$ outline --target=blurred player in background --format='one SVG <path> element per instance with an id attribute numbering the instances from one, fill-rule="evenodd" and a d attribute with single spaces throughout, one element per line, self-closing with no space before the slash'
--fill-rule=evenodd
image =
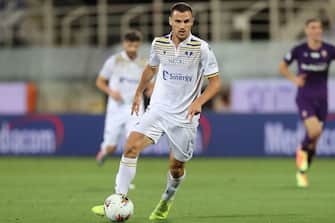
<path id="1" fill-rule="evenodd" d="M 279 67 L 280 73 L 289 80 L 293 82 L 298 88 L 296 99 L 296 101 L 300 116 L 304 123 L 306 130 L 306 134 L 300 146 L 298 146 L 296 154 L 296 162 L 298 170 L 296 177 L 298 187 L 308 187 L 307 171 L 311 165 L 312 160 L 315 155 L 317 142 L 322 132 L 323 126 L 327 116 L 328 110 L 328 106 L 327 83 L 329 67 L 332 60 L 335 59 L 335 48 L 332 44 L 327 43 L 322 40 L 322 22 L 318 19 L 308 19 L 305 24 L 305 32 L 307 39 L 307 41 L 295 46 L 284 58 Z M 298 71 L 297 75 L 292 74 L 287 67 L 296 59 L 298 66 Z"/>
<path id="2" fill-rule="evenodd" d="M 140 80 L 142 72 L 146 64 L 146 60 L 142 58 L 137 54 L 141 43 L 141 34 L 136 31 L 132 31 L 125 34 L 122 44 L 124 50 L 108 58 L 108 59 L 103 66 L 96 80 L 96 84 L 99 89 L 108 95 L 108 100 L 106 112 L 104 135 L 100 150 L 95 157 L 98 164 L 102 165 L 109 154 L 113 153 L 116 149 L 121 137 L 128 133 L 131 127 L 136 122 L 136 117 L 131 115 L 131 107 L 133 98 L 135 94 L 136 88 Z M 143 113 L 143 104 L 140 105 L 139 114 Z"/>
<path id="3" fill-rule="evenodd" d="M 163 133 L 167 135 L 170 147 L 170 169 L 167 175 L 167 185 L 160 202 L 150 216 L 149 220 L 157 220 L 166 219 L 175 194 L 185 177 L 185 162 L 192 158 L 198 123 L 202 105 L 220 91 L 221 85 L 217 62 L 214 53 L 206 42 L 192 35 L 191 30 L 194 20 L 191 7 L 185 3 L 177 3 L 172 6 L 170 13 L 169 22 L 173 32 L 163 37 L 155 38 L 152 44 L 149 63 L 143 72 L 141 81 L 137 89 L 132 108 L 132 113 L 138 113 L 142 99 L 142 92 L 158 70 L 157 76 L 150 104 L 146 112 L 140 119 L 129 136 L 127 142 L 116 179 L 116 185 L 115 192 L 126 196 L 130 183 L 135 176 L 137 161 L 140 152 L 149 145 L 157 142 Z M 97 206 L 92 209 L 96 214 L 103 215 L 103 206 Z M 208 86 L 201 95 L 201 88 L 204 78 L 209 80 Z"/>

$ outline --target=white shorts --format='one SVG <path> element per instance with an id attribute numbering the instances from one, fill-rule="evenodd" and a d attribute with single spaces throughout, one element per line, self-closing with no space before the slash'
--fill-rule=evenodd
<path id="1" fill-rule="evenodd" d="M 186 162 L 192 158 L 193 152 L 195 146 L 196 138 L 197 128 L 193 126 L 185 126 L 177 125 L 170 120 L 166 119 L 166 115 L 162 115 L 162 113 L 156 110 L 148 109 L 135 125 L 133 131 L 141 133 L 152 139 L 156 144 L 160 137 L 164 134 L 168 135 L 167 136 L 170 148 L 175 158 L 176 159 L 182 162 Z"/>
<path id="2" fill-rule="evenodd" d="M 105 120 L 105 127 L 104 132 L 103 141 L 100 148 L 104 148 L 108 146 L 117 146 L 117 145 L 120 141 L 122 137 L 127 136 L 130 132 L 130 131 L 138 120 L 138 117 L 135 115 L 131 116 L 130 111 L 131 110 L 124 111 L 120 110 L 120 111 L 107 112 Z"/>

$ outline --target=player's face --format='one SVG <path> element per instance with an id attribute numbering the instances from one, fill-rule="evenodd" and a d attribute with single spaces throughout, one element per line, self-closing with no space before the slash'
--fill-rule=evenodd
<path id="1" fill-rule="evenodd" d="M 123 41 L 123 47 L 126 52 L 129 56 L 135 56 L 137 53 L 139 49 L 141 43 L 139 42 L 141 41 Z"/>
<path id="2" fill-rule="evenodd" d="M 305 33 L 308 39 L 315 41 L 321 41 L 322 39 L 322 24 L 320 22 L 316 21 L 308 24 L 305 28 Z"/>
<path id="3" fill-rule="evenodd" d="M 193 25 L 193 17 L 191 12 L 190 11 L 180 12 L 175 10 L 169 18 L 169 23 L 172 29 L 172 34 L 180 40 L 184 40 L 190 35 L 191 29 Z"/>

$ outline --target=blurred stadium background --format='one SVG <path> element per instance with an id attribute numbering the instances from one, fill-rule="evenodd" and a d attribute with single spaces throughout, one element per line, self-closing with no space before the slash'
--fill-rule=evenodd
<path id="1" fill-rule="evenodd" d="M 150 43 L 153 38 L 169 32 L 168 14 L 172 1 L 80 0 L 67 1 L 59 0 L 0 0 L 0 178 L 1 191 L 6 195 L 0 204 L 7 209 L 2 222 L 54 222 L 45 214 L 33 217 L 27 211 L 22 213 L 28 221 L 16 216 L 14 204 L 28 193 L 51 200 L 67 195 L 72 196 L 74 190 L 86 183 L 89 187 L 80 191 L 81 196 L 90 195 L 79 204 L 79 195 L 71 200 L 70 205 L 76 205 L 76 211 L 91 222 L 98 222 L 81 208 L 87 208 L 111 192 L 118 159 L 113 160 L 113 168 L 99 170 L 94 164 L 94 156 L 98 149 L 102 138 L 106 98 L 95 86 L 95 79 L 101 66 L 108 56 L 121 49 L 120 38 L 128 29 L 136 29 L 142 32 L 144 39 L 141 54 L 147 57 Z M 303 28 L 305 20 L 312 17 L 320 17 L 324 25 L 324 39 L 335 44 L 335 0 L 218 0 L 200 1 L 189 1 L 194 8 L 196 20 L 193 33 L 210 42 L 219 62 L 223 85 L 223 91 L 205 106 L 200 125 L 195 155 L 206 159 L 195 159 L 193 168 L 198 171 L 203 168 L 223 174 L 219 184 L 237 196 L 238 201 L 226 191 L 216 193 L 228 199 L 235 207 L 225 204 L 226 215 L 221 214 L 221 209 L 216 208 L 210 213 L 198 212 L 189 222 L 207 222 L 205 218 L 208 214 L 211 222 L 274 222 L 330 222 L 334 221 L 334 190 L 329 186 L 335 181 L 333 175 L 335 168 L 332 160 L 335 154 L 335 66 L 331 67 L 329 84 L 330 108 L 329 120 L 318 146 L 318 154 L 326 158 L 319 161 L 319 187 L 315 186 L 313 191 L 295 196 L 296 190 L 284 185 L 294 184 L 294 162 L 291 157 L 304 134 L 304 129 L 297 115 L 294 101 L 295 87 L 279 75 L 278 63 L 293 45 L 304 38 Z M 77 215 L 64 209 L 64 203 L 59 202 L 55 206 L 63 211 L 50 216 L 58 222 L 75 222 Z M 249 197 L 254 203 L 247 203 L 243 194 L 252 192 L 252 186 L 246 191 L 240 187 L 235 187 L 238 176 L 242 176 L 245 181 L 239 183 L 256 185 L 254 192 L 260 196 L 265 196 L 263 201 L 256 196 Z M 145 151 L 145 155 L 152 156 L 165 155 L 169 152 L 164 137 L 159 144 Z M 46 182 L 54 184 L 61 188 L 69 183 L 74 183 L 73 192 L 60 190 L 54 197 L 49 197 Z M 138 221 L 144 222 L 144 207 L 150 209 L 156 200 L 152 202 L 141 200 L 140 194 L 134 195 L 134 199 L 145 204 L 139 211 Z M 289 191 L 291 197 L 299 202 L 289 205 L 283 200 L 276 205 L 272 200 L 287 196 L 284 191 Z M 185 222 L 190 213 L 178 211 L 173 222 Z M 268 197 L 263 194 L 267 180 L 273 181 L 268 185 L 273 196 Z M 143 164 L 150 172 L 150 161 L 159 166 L 156 160 L 144 159 Z M 254 172 L 256 179 L 248 178 L 245 167 Z M 226 162 L 225 157 L 245 157 L 231 160 L 221 166 L 221 158 Z M 303 199 L 312 199 L 315 205 L 304 206 Z M 38 205 L 44 205 L 47 201 L 30 197 Z M 60 158 L 53 161 L 53 156 L 72 156 L 71 160 Z M 209 157 L 221 157 L 212 161 L 217 168 L 210 167 L 211 161 Z M 216 179 L 210 174 L 208 181 L 215 185 Z M 272 157 L 286 157 L 273 163 Z M 31 189 L 36 186 L 42 190 L 38 193 Z M 140 189 L 141 193 L 151 196 L 149 192 Z M 216 204 L 220 206 L 220 199 L 213 198 Z M 29 212 L 49 211 L 42 208 Z M 303 210 L 310 210 L 305 218 L 299 216 L 306 214 Z M 303 207 L 294 212 L 295 205 Z M 46 171 L 44 176 L 39 174 L 42 169 Z M 232 168 L 233 174 L 223 168 Z M 273 178 L 272 173 L 278 174 L 279 178 Z M 76 161 L 89 178 L 76 165 Z M 159 196 L 159 186 L 154 191 Z M 26 190 L 17 188 L 27 185 Z M 107 179 L 108 185 L 101 186 Z M 88 183 L 91 178 L 96 183 Z M 244 209 L 246 214 L 238 213 Z"/>
<path id="2" fill-rule="evenodd" d="M 59 119 L 58 132 L 55 148 L 66 153 L 74 144 L 76 134 L 67 130 L 68 126 L 81 129 L 77 124 L 88 123 L 86 134 L 93 137 L 86 137 L 87 141 L 79 144 L 83 155 L 93 154 L 101 137 L 106 98 L 95 86 L 95 80 L 97 73 L 108 56 L 120 50 L 120 36 L 129 29 L 137 29 L 143 33 L 144 43 L 140 53 L 144 56 L 148 55 L 148 49 L 153 37 L 169 32 L 168 13 L 172 1 L 88 1 L 62 1 L 15 0 L 0 2 L 0 68 L 0 113 L 4 115 L 47 114 L 57 114 Z M 217 125 L 216 119 L 232 120 L 237 114 L 253 122 L 237 121 L 233 123 L 237 130 L 245 126 L 250 129 L 258 129 L 264 136 L 257 136 L 259 143 L 253 145 L 261 151 L 271 150 L 280 155 L 293 155 L 296 143 L 304 133 L 295 114 L 296 110 L 294 99 L 295 87 L 279 75 L 278 63 L 293 45 L 304 38 L 303 25 L 305 20 L 312 17 L 320 17 L 324 24 L 324 39 L 334 43 L 335 21 L 335 1 L 330 0 L 312 1 L 289 0 L 239 1 L 228 1 L 212 0 L 210 1 L 191 1 L 195 10 L 196 22 L 193 33 L 211 42 L 218 59 L 224 87 L 219 95 L 206 105 L 204 110 L 210 112 L 208 121 L 204 113 L 203 129 L 202 135 L 210 150 L 214 150 L 235 148 L 238 141 L 220 142 L 216 137 L 228 132 L 252 139 L 256 138 L 255 133 L 228 131 L 233 127 L 223 124 Z M 3 140 L 0 149 L 0 154 L 22 154 L 39 153 L 37 149 L 31 152 L 22 145 L 19 151 L 14 151 L 9 141 L 13 144 L 19 140 L 10 139 L 2 119 Z M 322 142 L 323 146 L 319 151 L 327 155 L 335 155 L 335 130 L 330 128 Z M 335 83 L 333 79 L 329 83 L 330 99 L 330 111 L 335 113 Z M 81 118 L 83 122 L 73 123 L 72 116 L 66 121 L 68 113 Z M 273 140 L 281 134 L 286 135 L 286 140 L 280 144 Z M 91 125 L 88 119 L 93 117 L 86 114 L 98 114 Z M 264 143 L 270 140 L 270 144 L 283 145 L 270 148 Z M 241 151 L 237 150 L 242 156 L 246 151 L 241 144 Z M 233 135 L 228 139 L 236 139 L 238 135 Z M 42 125 L 36 121 L 30 124 Z M 254 155 L 265 155 L 259 152 Z M 332 66 L 331 75 L 335 71 Z M 249 140 L 254 143 L 258 140 Z"/>

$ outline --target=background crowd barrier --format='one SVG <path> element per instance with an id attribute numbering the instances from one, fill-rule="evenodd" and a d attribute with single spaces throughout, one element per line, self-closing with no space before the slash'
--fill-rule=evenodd
<path id="1" fill-rule="evenodd" d="M 304 136 L 305 132 L 304 128 L 297 115 L 291 114 L 226 114 L 206 113 L 201 116 L 195 152 L 195 156 L 290 156 L 294 155 L 296 147 Z M 27 155 L 88 156 L 95 155 L 99 148 L 102 140 L 104 120 L 104 115 L 81 115 L 77 114 L 69 115 L 54 115 L 50 114 L 46 115 L 38 114 L 39 115 L 13 116 L 0 116 L 0 155 Z M 318 145 L 318 154 L 324 156 L 335 156 L 335 115 L 329 115 L 325 128 Z M 168 142 L 164 135 L 161 139 L 158 144 L 152 146 L 143 152 L 143 155 L 155 156 L 168 154 Z M 117 155 L 122 151 L 122 143 L 118 146 Z"/>

